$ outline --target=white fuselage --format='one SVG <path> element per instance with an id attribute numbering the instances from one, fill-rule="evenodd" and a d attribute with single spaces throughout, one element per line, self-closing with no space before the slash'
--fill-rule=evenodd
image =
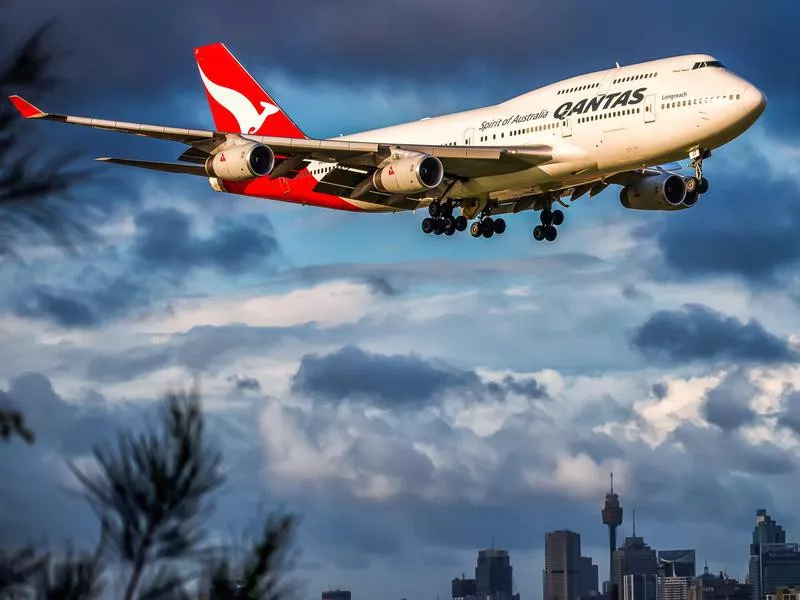
<path id="1" fill-rule="evenodd" d="M 711 150 L 731 141 L 752 125 L 764 110 L 765 98 L 761 91 L 745 80 L 729 71 L 709 55 L 688 55 L 609 69 L 564 80 L 492 106 L 417 121 L 341 137 L 335 139 L 386 143 L 499 147 L 508 148 L 545 145 L 553 147 L 553 160 L 543 165 L 506 174 L 476 178 L 455 185 L 449 194 L 451 198 L 480 197 L 501 202 L 526 195 L 570 189 L 629 169 L 653 166 L 686 159 L 695 149 Z M 330 164 L 311 163 L 308 168 L 312 175 L 321 180 Z M 385 206 L 357 202 L 362 209 L 386 210 Z"/>

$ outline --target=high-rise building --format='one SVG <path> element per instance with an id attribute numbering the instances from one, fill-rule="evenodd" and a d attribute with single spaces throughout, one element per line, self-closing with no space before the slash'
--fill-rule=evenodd
<path id="1" fill-rule="evenodd" d="M 479 600 L 512 600 L 513 590 L 513 572 L 508 551 L 495 549 L 480 550 L 475 571 L 476 589 L 476 594 Z"/>
<path id="2" fill-rule="evenodd" d="M 643 538 L 635 536 L 635 529 L 634 536 L 626 538 L 621 548 L 613 553 L 612 564 L 612 583 L 621 589 L 623 578 L 627 575 L 651 575 L 656 576 L 658 572 L 657 552 L 644 542 Z"/>
<path id="3" fill-rule="evenodd" d="M 753 588 L 750 584 L 740 583 L 733 579 L 728 578 L 727 574 L 721 573 L 718 576 L 710 574 L 706 565 L 703 574 L 697 577 L 688 591 L 688 600 L 750 600 L 753 592 Z"/>
<path id="4" fill-rule="evenodd" d="M 609 563 L 610 567 L 609 578 L 609 582 L 614 582 L 613 565 L 613 559 L 614 553 L 617 549 L 616 533 L 617 529 L 623 522 L 623 510 L 620 504 L 618 495 L 614 493 L 613 486 L 613 472 L 610 477 L 611 481 L 610 490 L 606 495 L 604 507 L 601 512 L 603 524 L 608 527 L 609 537 Z"/>
<path id="5" fill-rule="evenodd" d="M 574 600 L 581 597 L 581 543 L 579 534 L 568 529 L 545 533 L 545 566 L 543 574 L 543 600 Z"/>
<path id="6" fill-rule="evenodd" d="M 663 576 L 659 575 L 657 578 L 657 600 L 688 600 L 688 592 L 693 582 L 694 576 Z"/>
<path id="7" fill-rule="evenodd" d="M 630 574 L 622 576 L 620 600 L 657 600 L 657 576 L 654 574 Z"/>
<path id="8" fill-rule="evenodd" d="M 598 568 L 589 557 L 581 556 L 581 541 L 580 534 L 566 529 L 547 533 L 545 537 L 545 567 L 543 573 L 543 600 L 577 600 L 597 596 L 598 592 Z"/>
<path id="9" fill-rule="evenodd" d="M 764 509 L 759 509 L 750 547 L 749 572 L 748 579 L 753 587 L 752 600 L 765 600 L 765 595 L 774 595 L 779 588 L 783 588 L 800 585 L 800 547 L 796 544 L 786 543 L 785 531 L 768 515 Z"/>
<path id="10" fill-rule="evenodd" d="M 800 589 L 796 588 L 780 588 L 773 594 L 769 594 L 766 596 L 766 600 L 800 600 Z"/>
<path id="11" fill-rule="evenodd" d="M 695 550 L 661 550 L 657 552 L 659 575 L 665 577 L 687 577 L 694 579 L 696 575 L 696 559 Z"/>
<path id="12" fill-rule="evenodd" d="M 591 557 L 581 556 L 579 580 L 580 579 L 579 587 L 580 597 L 587 598 L 597 596 L 599 588 L 599 570 L 597 565 L 593 563 Z"/>
<path id="13" fill-rule="evenodd" d="M 477 596 L 476 579 L 466 579 L 463 574 L 461 579 L 456 578 L 452 580 L 451 593 L 451 598 L 454 600 L 476 600 Z"/>

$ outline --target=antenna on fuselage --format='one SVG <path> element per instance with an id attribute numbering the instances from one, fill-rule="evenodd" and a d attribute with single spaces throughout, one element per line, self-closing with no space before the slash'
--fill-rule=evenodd
<path id="1" fill-rule="evenodd" d="M 620 66 L 619 63 L 615 61 L 616 68 L 618 68 L 619 70 Z"/>

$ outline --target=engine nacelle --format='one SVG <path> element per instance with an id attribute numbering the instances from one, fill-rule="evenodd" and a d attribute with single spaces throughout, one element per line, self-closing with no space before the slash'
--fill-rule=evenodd
<path id="1" fill-rule="evenodd" d="M 440 160 L 434 156 L 423 154 L 417 154 L 396 160 L 376 171 L 373 176 L 373 185 L 377 190 L 388 193 L 398 193 L 415 194 L 434 188 L 441 184 L 444 174 L 444 169 Z"/>
<path id="2" fill-rule="evenodd" d="M 620 194 L 620 201 L 625 208 L 634 210 L 667 211 L 681 210 L 689 207 L 684 202 L 687 197 L 687 187 L 684 178 L 676 174 L 663 174 L 648 177 L 634 184 L 624 187 Z"/>
<path id="3" fill-rule="evenodd" d="M 222 180 L 235 181 L 244 181 L 268 175 L 273 169 L 275 162 L 275 157 L 271 148 L 257 143 L 248 143 L 234 146 L 209 157 L 206 162 L 205 168 L 208 175 Z"/>

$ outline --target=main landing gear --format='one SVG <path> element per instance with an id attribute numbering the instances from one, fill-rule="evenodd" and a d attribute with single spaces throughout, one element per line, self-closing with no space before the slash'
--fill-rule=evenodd
<path id="1" fill-rule="evenodd" d="M 434 200 L 429 206 L 430 217 L 423 219 L 421 227 L 425 234 L 445 235 L 452 236 L 456 231 L 461 232 L 467 229 L 468 221 L 465 215 L 453 216 L 454 204 L 449 201 L 442 203 Z M 506 231 L 506 223 L 502 218 L 492 219 L 486 211 L 470 226 L 470 232 L 473 238 L 481 237 L 490 238 L 495 234 L 500 235 Z"/>
<path id="2" fill-rule="evenodd" d="M 436 235 L 444 234 L 451 237 L 456 231 L 464 231 L 467 227 L 467 220 L 465 216 L 461 215 L 457 217 L 453 216 L 454 205 L 450 202 L 441 203 L 436 201 L 429 204 L 429 211 L 430 217 L 426 218 L 422 221 L 422 229 L 424 233 L 428 234 L 432 233 Z"/>
<path id="3" fill-rule="evenodd" d="M 558 209 L 554 210 L 545 207 L 540 214 L 540 220 L 541 224 L 533 227 L 533 236 L 536 241 L 541 241 L 545 240 L 551 242 L 555 241 L 557 237 L 557 226 L 561 225 L 564 221 L 564 212 Z"/>

